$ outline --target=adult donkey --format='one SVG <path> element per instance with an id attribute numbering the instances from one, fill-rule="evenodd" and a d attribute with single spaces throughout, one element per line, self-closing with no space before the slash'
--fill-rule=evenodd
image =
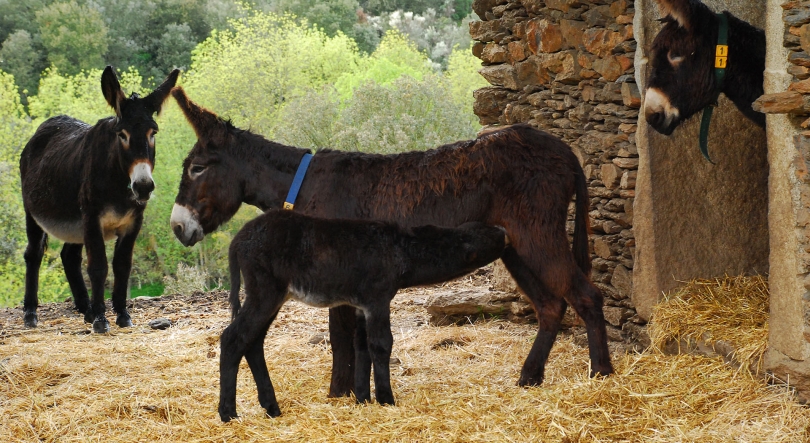
<path id="1" fill-rule="evenodd" d="M 644 108 L 646 121 L 661 134 L 670 135 L 679 124 L 702 109 L 715 104 L 719 93 L 724 93 L 744 115 L 761 127 L 765 126 L 765 115 L 751 108 L 752 102 L 763 94 L 763 74 L 765 66 L 765 37 L 764 32 L 726 12 L 716 14 L 698 0 L 656 0 L 664 16 L 661 20 L 665 24 L 652 42 Z M 718 49 L 718 39 L 724 26 L 727 31 L 727 45 Z M 715 71 L 716 67 L 725 71 L 720 77 Z"/>
<path id="2" fill-rule="evenodd" d="M 543 382 L 545 364 L 569 302 L 586 323 L 591 359 L 591 374 L 607 375 L 613 372 L 607 345 L 601 293 L 589 280 L 591 265 L 588 244 L 588 195 L 584 173 L 569 147 L 559 139 L 525 125 L 517 125 L 470 140 L 443 146 L 428 151 L 386 155 L 320 150 L 313 157 L 293 210 L 323 218 L 391 220 L 407 227 L 429 224 L 452 227 L 474 220 L 504 227 L 511 242 L 501 260 L 533 303 L 539 322 L 539 332 L 520 375 L 519 385 L 537 385 Z M 170 223 L 177 237 L 186 247 L 194 244 L 233 216 L 243 202 L 265 209 L 280 208 L 307 150 L 278 144 L 250 132 L 239 129 L 189 100 L 179 86 L 172 93 L 199 138 L 183 163 L 183 173 Z M 330 308 L 330 330 L 334 362 L 329 396 L 350 395 L 353 377 L 355 312 L 351 307 Z M 569 203 L 576 194 L 576 210 L 573 254 L 569 245 L 566 224 Z"/>
<path id="3" fill-rule="evenodd" d="M 117 315 L 116 324 L 124 328 L 133 324 L 125 306 L 134 244 L 143 220 L 143 212 L 155 186 L 151 175 L 155 162 L 155 137 L 158 127 L 153 117 L 161 108 L 178 78 L 179 70 L 173 70 L 159 87 L 142 99 L 135 93 L 126 98 L 112 67 L 108 66 L 101 75 L 101 88 L 106 101 L 115 111 L 115 116 L 100 120 L 93 126 L 64 115 L 53 117 L 41 124 L 21 153 L 20 168 L 28 244 L 24 254 L 26 269 L 24 308 L 24 322 L 27 327 L 37 327 L 38 287 L 38 274 L 49 234 L 65 242 L 60 254 L 76 308 L 97 333 L 107 332 L 111 326 L 105 316 L 104 289 L 108 269 L 104 242 L 117 237 L 113 260 L 114 284 L 112 294 L 113 307 Z M 81 271 L 83 245 L 86 251 L 92 294 L 91 304 Z"/>

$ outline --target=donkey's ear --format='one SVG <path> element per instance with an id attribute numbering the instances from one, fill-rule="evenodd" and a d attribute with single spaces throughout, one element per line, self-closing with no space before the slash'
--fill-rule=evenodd
<path id="1" fill-rule="evenodd" d="M 117 116 L 121 118 L 121 104 L 126 97 L 122 90 L 119 82 L 112 66 L 107 66 L 103 72 L 101 78 L 101 86 L 103 94 L 107 102 L 115 111 Z"/>
<path id="2" fill-rule="evenodd" d="M 198 138 L 202 141 L 210 140 L 216 137 L 224 128 L 218 116 L 214 113 L 198 105 L 189 99 L 181 86 L 178 86 L 171 90 L 171 94 L 175 99 L 190 125 L 192 126 Z"/>
<path id="3" fill-rule="evenodd" d="M 670 17 L 677 22 L 679 26 L 687 29 L 691 29 L 691 19 L 694 9 L 693 0 L 656 0 L 660 10 L 662 18 Z"/>
<path id="4" fill-rule="evenodd" d="M 175 85 L 181 70 L 177 69 L 174 69 L 161 84 L 144 99 L 151 104 L 154 113 L 160 114 L 163 104 L 168 97 Z"/>

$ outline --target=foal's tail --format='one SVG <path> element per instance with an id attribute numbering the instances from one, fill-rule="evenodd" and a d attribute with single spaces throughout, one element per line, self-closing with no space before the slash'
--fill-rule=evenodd
<path id="1" fill-rule="evenodd" d="M 592 264 L 590 256 L 588 236 L 589 232 L 589 199 L 588 188 L 584 173 L 577 160 L 576 162 L 575 174 L 575 195 L 576 199 L 575 208 L 575 224 L 573 238 L 573 251 L 576 263 L 586 276 L 590 278 Z"/>
<path id="2" fill-rule="evenodd" d="M 238 258 L 237 249 L 233 243 L 229 249 L 229 266 L 231 290 L 229 298 L 232 314 L 232 321 L 236 317 L 241 307 L 239 296 L 241 283 L 240 268 Z"/>

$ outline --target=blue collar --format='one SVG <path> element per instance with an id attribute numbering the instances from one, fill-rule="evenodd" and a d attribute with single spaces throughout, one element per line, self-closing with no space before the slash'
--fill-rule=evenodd
<path id="1" fill-rule="evenodd" d="M 308 168 L 310 162 L 313 155 L 306 152 L 301 160 L 301 161 L 295 175 L 291 186 L 287 196 L 283 205 L 283 209 L 288 210 L 293 210 L 295 201 Z"/>

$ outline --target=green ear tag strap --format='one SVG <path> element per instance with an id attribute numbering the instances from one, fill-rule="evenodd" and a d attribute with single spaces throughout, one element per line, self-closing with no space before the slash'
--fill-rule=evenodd
<path id="1" fill-rule="evenodd" d="M 727 44 L 728 38 L 728 20 L 726 14 L 720 13 L 716 15 L 720 21 L 718 32 L 718 38 L 715 55 L 715 78 L 717 85 L 718 93 L 714 100 L 714 104 L 708 106 L 703 109 L 699 138 L 700 151 L 706 160 L 713 164 L 715 163 L 710 159 L 708 152 L 708 135 L 711 118 L 714 109 L 717 105 L 717 100 L 719 96 L 719 91 L 723 88 L 726 70 L 728 55 L 728 48 Z"/>

